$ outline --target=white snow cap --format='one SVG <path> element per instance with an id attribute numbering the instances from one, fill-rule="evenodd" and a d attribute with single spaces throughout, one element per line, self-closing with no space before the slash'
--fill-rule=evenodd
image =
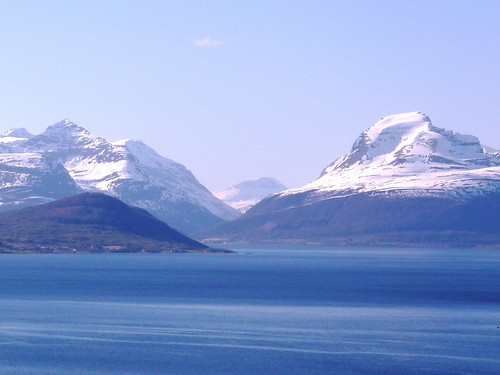
<path id="1" fill-rule="evenodd" d="M 320 192 L 337 192 L 337 194 L 349 194 L 362 192 L 398 190 L 428 192 L 439 192 L 463 189 L 477 192 L 483 190 L 500 189 L 500 159 L 493 154 L 485 152 L 477 137 L 458 133 L 435 127 L 428 116 L 421 112 L 410 112 L 383 117 L 358 137 L 349 153 L 329 165 L 322 173 L 319 179 L 299 189 L 290 190 L 282 194 L 289 194 L 314 190 Z"/>

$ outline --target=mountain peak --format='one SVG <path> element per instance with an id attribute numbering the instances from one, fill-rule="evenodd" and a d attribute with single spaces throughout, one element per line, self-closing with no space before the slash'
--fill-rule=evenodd
<path id="1" fill-rule="evenodd" d="M 70 125 L 74 125 L 74 123 L 68 118 L 66 118 L 64 119 L 58 123 L 56 124 L 66 125 L 64 126 Z"/>
<path id="2" fill-rule="evenodd" d="M 430 118 L 421 112 L 411 112 L 384 117 L 360 135 L 355 142 L 350 152 L 330 165 L 323 171 L 322 176 L 334 171 L 373 168 L 377 167 L 388 168 L 395 166 L 410 173 L 443 169 L 471 169 L 487 166 L 492 155 L 486 154 L 477 137 L 453 132 L 432 125 Z"/>
<path id="3" fill-rule="evenodd" d="M 109 146 L 108 142 L 102 138 L 94 136 L 87 130 L 68 119 L 65 119 L 50 126 L 42 133 L 30 139 L 27 144 L 28 150 L 55 151 L 70 150 L 74 149 L 97 148 L 101 149 Z"/>
<path id="4" fill-rule="evenodd" d="M 424 113 L 420 111 L 416 111 L 412 112 L 408 112 L 388 115 L 383 117 L 372 126 L 369 128 L 383 128 L 395 126 L 398 127 L 402 125 L 407 126 L 413 124 L 419 124 L 423 122 L 430 122 L 430 118 Z M 407 123 L 408 125 L 403 125 Z"/>
<path id="5" fill-rule="evenodd" d="M 412 138 L 420 133 L 429 131 L 432 125 L 429 117 L 420 112 L 411 112 L 387 116 L 384 117 L 363 133 L 364 137 L 370 145 L 371 149 L 375 149 L 380 153 L 386 152 L 398 146 L 401 142 L 407 140 L 409 136 Z"/>
<path id="6" fill-rule="evenodd" d="M 88 132 L 87 130 L 81 127 L 80 127 L 70 120 L 70 119 L 66 118 L 48 127 L 45 132 L 54 132 L 67 131 L 71 131 L 73 132 L 77 130 L 81 132 Z"/>
<path id="7" fill-rule="evenodd" d="M 78 126 L 74 123 L 67 119 L 65 119 L 48 127 L 45 131 L 37 137 L 46 138 L 46 139 L 58 143 L 62 141 L 66 143 L 71 139 L 78 138 L 84 136 L 88 137 L 90 134 L 87 130 Z"/>

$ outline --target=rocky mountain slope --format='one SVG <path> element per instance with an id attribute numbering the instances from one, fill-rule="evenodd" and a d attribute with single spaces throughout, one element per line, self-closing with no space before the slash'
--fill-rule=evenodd
<path id="1" fill-rule="evenodd" d="M 100 193 L 85 193 L 44 204 L 6 212 L 0 214 L 0 252 L 14 253 L 19 252 L 39 252 L 43 253 L 62 252 L 203 252 L 217 251 L 189 238 L 173 229 L 144 210 L 136 207 L 129 206 L 117 199 Z"/>
<path id="2" fill-rule="evenodd" d="M 212 232 L 211 236 L 231 240 L 315 242 L 324 243 L 437 245 L 442 246 L 473 246 L 477 245 L 500 246 L 500 157 L 498 152 L 486 152 L 476 137 L 461 134 L 435 127 L 427 116 L 419 112 L 414 112 L 384 117 L 358 137 L 350 152 L 326 167 L 317 180 L 301 188 L 288 190 L 266 198 L 240 218 Z"/>
<path id="3" fill-rule="evenodd" d="M 286 190 L 286 187 L 273 177 L 264 177 L 256 180 L 245 181 L 233 186 L 213 193 L 218 198 L 227 204 L 243 213 L 260 201 L 271 194 Z"/>
<path id="4" fill-rule="evenodd" d="M 36 155 L 43 159 L 49 158 L 54 166 L 59 163 L 75 183 L 79 189 L 92 192 L 102 192 L 119 198 L 129 204 L 144 208 L 177 229 L 188 233 L 235 218 L 239 213 L 216 198 L 182 165 L 160 155 L 140 141 L 126 140 L 112 143 L 100 137 L 94 136 L 87 131 L 68 120 L 65 120 L 48 127 L 46 131 L 38 135 L 32 135 L 24 129 L 14 129 L 0 135 L 0 162 L 6 158 L 10 160 L 25 159 L 27 155 Z M 68 195 L 65 190 L 54 190 L 52 196 L 45 196 L 44 200 Z M 16 203 L 11 198 L 10 205 Z M 20 175 L 17 180 L 22 181 Z"/>

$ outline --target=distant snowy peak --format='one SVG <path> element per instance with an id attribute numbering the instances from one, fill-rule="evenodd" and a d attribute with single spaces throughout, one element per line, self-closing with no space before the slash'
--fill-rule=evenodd
<path id="1" fill-rule="evenodd" d="M 270 177 L 264 177 L 257 180 L 245 181 L 231 187 L 218 191 L 214 193 L 215 196 L 239 211 L 245 212 L 254 205 L 271 194 L 279 192 L 287 189 L 284 185 L 274 178 Z"/>
<path id="2" fill-rule="evenodd" d="M 4 143 L 4 139 L 9 138 L 24 139 L 28 139 L 34 137 L 34 135 L 32 134 L 24 128 L 12 128 L 5 132 L 0 134 L 0 141 Z"/>
<path id="3" fill-rule="evenodd" d="M 26 129 L 22 128 L 13 128 L 1 134 L 0 135 L 0 153 L 11 152 L 22 152 L 23 150 L 22 146 L 26 141 L 34 136 L 33 134 L 29 133 Z"/>
<path id="4" fill-rule="evenodd" d="M 302 188 L 286 191 L 285 195 L 308 191 L 315 191 L 320 194 L 350 194 L 362 192 L 386 191 L 420 191 L 415 194 L 431 194 L 454 191 L 460 191 L 472 194 L 499 189 L 500 185 L 500 159 L 497 153 L 486 152 L 477 137 L 458 133 L 433 126 L 428 116 L 420 112 L 411 112 L 384 117 L 358 137 L 349 153 L 328 166 L 321 174 L 319 179 Z"/>

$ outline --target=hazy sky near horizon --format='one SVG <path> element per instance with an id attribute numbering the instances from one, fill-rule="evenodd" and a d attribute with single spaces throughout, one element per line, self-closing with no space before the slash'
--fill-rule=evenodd
<path id="1" fill-rule="evenodd" d="M 146 1 L 52 1 L 0 0 L 0 133 L 12 127 L 24 127 L 36 134 L 66 117 L 97 135 L 112 141 L 125 138 L 140 139 L 163 155 L 185 165 L 208 189 L 217 190 L 247 180 L 271 175 L 290 187 L 299 187 L 317 178 L 324 167 L 348 151 L 359 134 L 384 115 L 412 111 L 422 111 L 430 116 L 435 126 L 478 136 L 484 144 L 500 149 L 500 1 L 334 1 Z"/>

